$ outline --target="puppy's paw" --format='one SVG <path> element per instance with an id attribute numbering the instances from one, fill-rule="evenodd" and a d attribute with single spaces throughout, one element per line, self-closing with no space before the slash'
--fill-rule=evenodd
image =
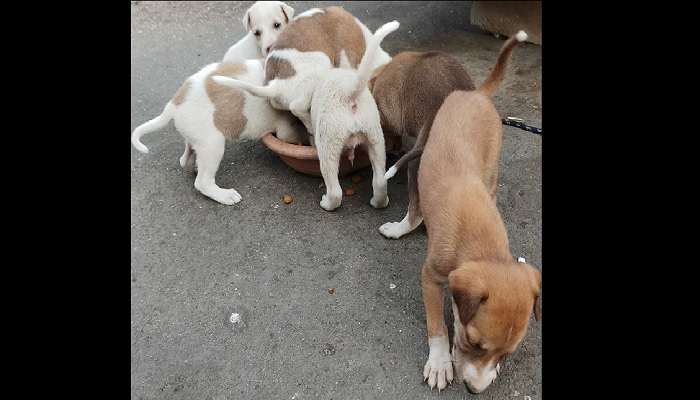
<path id="1" fill-rule="evenodd" d="M 320 205 L 324 210 L 328 211 L 332 211 L 339 207 L 341 203 L 341 199 L 340 198 L 334 199 L 336 198 L 332 198 L 326 194 L 324 194 L 320 203 Z"/>
<path id="2" fill-rule="evenodd" d="M 406 228 L 406 224 L 403 221 L 399 222 L 390 222 L 386 223 L 379 227 L 379 231 L 384 237 L 392 239 L 398 239 L 409 231 L 410 226 Z"/>
<path id="3" fill-rule="evenodd" d="M 383 196 L 375 196 L 371 199 L 370 204 L 375 208 L 384 208 L 388 206 L 389 202 L 388 194 Z"/>
<path id="4" fill-rule="evenodd" d="M 222 189 L 218 195 L 213 199 L 225 205 L 232 205 L 240 202 L 242 198 L 238 192 L 234 189 Z"/>
<path id="5" fill-rule="evenodd" d="M 438 390 L 440 391 L 446 388 L 448 384 L 452 382 L 453 378 L 453 365 L 448 353 L 445 355 L 433 356 L 431 355 L 425 365 L 423 373 L 424 378 L 432 390 L 437 386 Z"/>

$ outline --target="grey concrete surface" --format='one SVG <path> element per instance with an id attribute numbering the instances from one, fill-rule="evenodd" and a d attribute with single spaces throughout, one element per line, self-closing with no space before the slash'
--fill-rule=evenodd
<path id="1" fill-rule="evenodd" d="M 432 392 L 421 380 L 428 349 L 418 275 L 427 249 L 424 227 L 398 241 L 384 239 L 377 230 L 382 223 L 402 219 L 407 202 L 405 173 L 389 181 L 390 207 L 377 211 L 368 204 L 371 196 L 370 171 L 360 173 L 365 179 L 337 212 L 327 213 L 319 207 L 322 180 L 295 173 L 260 143 L 229 144 L 216 181 L 223 187 L 237 188 L 244 200 L 235 206 L 220 205 L 199 194 L 193 187 L 194 176 L 182 171 L 178 163 L 184 144 L 173 126 L 142 138 L 152 151 L 144 156 L 131 147 L 131 399 L 461 399 L 478 397 L 468 393 L 463 385 L 450 385 L 444 393 Z M 207 63 L 219 61 L 228 47 L 244 34 L 240 20 L 250 2 L 134 2 L 131 6 L 131 129 L 157 115 L 185 78 Z M 409 49 L 446 51 L 461 60 L 476 82 L 483 82 L 503 41 L 469 27 L 469 4 L 465 2 L 342 2 L 345 7 L 373 30 L 393 18 L 402 22 L 401 28 L 387 37 L 382 46 L 391 53 Z M 498 206 L 507 225 L 512 252 L 541 268 L 541 137 L 510 127 L 504 127 Z M 541 47 L 525 43 L 514 50 L 505 82 L 493 102 L 503 116 L 516 116 L 541 127 Z M 479 399 L 541 399 L 541 324 L 532 319 L 528 334 L 519 350 L 507 360 L 499 378 Z M 298 12 L 339 2 L 289 2 Z M 294 196 L 290 206 L 280 201 L 284 193 Z M 241 323 L 228 322 L 231 313 L 240 313 Z"/>

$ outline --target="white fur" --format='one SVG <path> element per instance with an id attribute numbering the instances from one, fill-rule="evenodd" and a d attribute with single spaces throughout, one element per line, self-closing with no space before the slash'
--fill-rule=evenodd
<path id="1" fill-rule="evenodd" d="M 524 31 L 520 30 L 516 35 L 516 39 L 520 42 L 527 40 L 528 36 Z"/>
<path id="2" fill-rule="evenodd" d="M 216 128 L 213 117 L 215 106 L 207 95 L 205 84 L 206 77 L 219 66 L 218 62 L 207 66 L 187 79 L 190 83 L 184 102 L 176 106 L 172 101 L 168 102 L 162 114 L 154 119 L 136 128 L 132 134 L 132 143 L 137 150 L 148 153 L 147 147 L 141 143 L 140 138 L 143 134 L 165 127 L 171 119 L 185 140 L 185 150 L 180 159 L 181 167 L 189 169 L 195 157 L 198 170 L 194 185 L 201 193 L 223 204 L 232 205 L 242 200 L 240 194 L 234 189 L 221 189 L 215 182 L 215 176 L 224 153 L 225 139 L 223 133 Z M 242 92 L 245 99 L 242 113 L 247 117 L 247 122 L 238 140 L 257 140 L 270 131 L 275 131 L 280 139 L 291 142 L 300 141 L 304 132 L 298 132 L 290 113 L 273 109 L 267 100 Z M 259 85 L 264 81 L 263 65 L 261 60 L 246 60 L 247 72 L 239 78 L 244 81 Z"/>
<path id="3" fill-rule="evenodd" d="M 373 69 L 375 69 L 390 62 L 392 58 L 387 52 L 380 48 L 379 48 L 377 53 L 375 54 L 375 58 L 374 62 Z M 361 29 L 366 43 L 370 43 L 371 39 L 374 35 L 359 19 L 355 18 L 356 22 Z"/>
<path id="4" fill-rule="evenodd" d="M 407 213 L 401 222 L 389 222 L 384 224 L 380 226 L 379 230 L 381 234 L 387 238 L 397 239 L 408 233 L 409 233 L 419 226 L 423 219 L 421 216 L 414 225 L 411 225 L 409 218 L 409 214 Z"/>
<path id="5" fill-rule="evenodd" d="M 214 79 L 221 84 L 236 88 L 247 90 L 254 95 L 269 98 L 272 106 L 280 110 L 288 110 L 303 122 L 309 133 L 313 134 L 312 127 L 310 123 L 310 99 L 322 75 L 332 68 L 331 61 L 324 52 L 301 52 L 295 49 L 284 49 L 282 50 L 274 50 L 268 58 L 279 58 L 288 61 L 297 73 L 288 79 L 274 79 L 266 86 L 257 86 L 226 77 L 215 77 Z"/>
<path id="6" fill-rule="evenodd" d="M 338 178 L 339 161 L 345 146 L 353 147 L 359 144 L 366 145 L 373 172 L 373 196 L 369 203 L 376 208 L 383 208 L 388 205 L 387 184 L 385 176 L 385 147 L 379 112 L 367 85 L 381 42 L 386 35 L 398 29 L 400 23 L 393 21 L 382 26 L 368 42 L 361 62 L 357 71 L 343 68 L 334 68 L 326 72 L 316 87 L 311 98 L 310 113 L 315 143 L 319 158 L 321 171 L 327 190 L 320 203 L 321 207 L 328 211 L 336 209 L 342 203 L 342 191 Z"/>
<path id="7" fill-rule="evenodd" d="M 267 56 L 269 47 L 273 45 L 277 38 L 294 16 L 294 9 L 283 2 L 277 1 L 258 1 L 251 6 L 246 12 L 243 18 L 243 25 L 248 33 L 238 42 L 229 48 L 222 61 L 231 63 L 242 62 L 248 59 L 258 59 Z M 257 30 L 261 34 L 258 36 L 253 35 Z M 276 28 L 274 24 L 279 22 L 280 26 Z M 284 13 L 287 13 L 288 23 Z M 251 25 L 248 25 L 249 16 Z"/>
<path id="8" fill-rule="evenodd" d="M 317 8 L 312 8 L 298 15 L 294 18 L 295 20 L 298 19 L 311 16 L 320 13 L 324 13 L 325 11 L 321 9 Z"/>
<path id="9" fill-rule="evenodd" d="M 391 166 L 387 172 L 386 171 L 385 177 L 387 180 L 391 178 L 396 175 L 397 170 L 395 166 Z"/>
<path id="10" fill-rule="evenodd" d="M 436 336 L 428 338 L 429 346 L 429 357 L 424 367 L 423 375 L 425 380 L 427 380 L 431 390 L 437 385 L 439 391 L 445 388 L 447 384 L 452 382 L 453 378 L 453 367 L 449 350 L 449 340 L 447 336 Z"/>

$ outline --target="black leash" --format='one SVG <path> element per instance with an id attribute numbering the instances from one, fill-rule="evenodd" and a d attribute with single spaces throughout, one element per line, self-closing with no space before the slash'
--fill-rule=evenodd
<path id="1" fill-rule="evenodd" d="M 513 126 L 521 129 L 527 131 L 537 134 L 542 135 L 542 129 L 540 128 L 534 127 L 524 124 L 522 119 L 513 117 L 506 117 L 508 118 L 502 119 L 502 123 L 505 125 Z"/>

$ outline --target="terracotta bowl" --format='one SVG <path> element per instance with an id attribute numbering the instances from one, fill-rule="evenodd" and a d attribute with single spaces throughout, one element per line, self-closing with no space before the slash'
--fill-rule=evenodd
<path id="1" fill-rule="evenodd" d="M 282 159 L 284 163 L 297 171 L 308 175 L 321 177 L 320 166 L 316 149 L 311 146 L 298 145 L 285 142 L 276 138 L 271 131 L 262 138 L 262 142 Z M 353 164 L 349 163 L 347 150 L 342 154 L 339 168 L 339 176 L 344 176 L 365 168 L 371 165 L 366 150 L 362 145 L 355 149 L 355 155 Z M 388 151 L 401 146 L 401 138 L 397 136 L 385 136 L 385 146 Z"/>

